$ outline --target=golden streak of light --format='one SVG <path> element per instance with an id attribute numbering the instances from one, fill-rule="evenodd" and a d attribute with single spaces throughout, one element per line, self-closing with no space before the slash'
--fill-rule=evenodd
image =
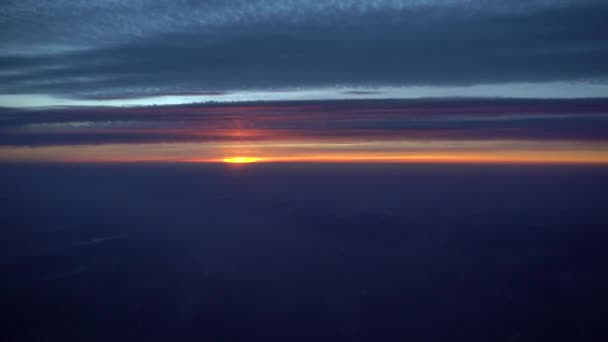
<path id="1" fill-rule="evenodd" d="M 507 151 L 500 153 L 456 153 L 446 154 L 442 153 L 410 154 L 330 154 L 287 156 L 278 155 L 261 158 L 255 158 L 251 161 L 237 161 L 232 158 L 226 158 L 218 161 L 233 163 L 262 162 L 271 163 L 385 163 L 390 164 L 394 163 L 413 164 L 435 163 L 444 164 L 608 164 L 608 155 L 570 153 L 566 152 L 560 153 L 532 153 L 516 151 Z M 192 159 L 188 162 L 216 162 L 219 160 L 199 159 Z"/>
<path id="2" fill-rule="evenodd" d="M 228 157 L 230 158 L 225 158 L 221 159 L 222 162 L 229 163 L 252 163 L 261 161 L 261 158 L 249 157 Z"/>

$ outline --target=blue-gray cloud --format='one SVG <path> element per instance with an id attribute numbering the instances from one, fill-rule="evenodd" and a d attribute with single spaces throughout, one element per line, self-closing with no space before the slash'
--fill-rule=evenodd
<path id="1" fill-rule="evenodd" d="M 157 1 L 153 2 L 104 0 L 100 1 L 9 1 L 0 7 L 0 94 L 40 93 L 74 97 L 135 96 L 163 93 L 228 91 L 306 87 L 412 85 L 461 85 L 515 82 L 540 82 L 563 81 L 605 82 L 608 71 L 608 50 L 604 32 L 608 32 L 608 3 L 600 0 L 556 1 L 440 0 L 380 0 L 364 1 L 342 0 L 318 1 L 291 0 L 273 1 L 254 0 L 216 1 Z"/>
<path id="2" fill-rule="evenodd" d="M 346 101 L 253 103 L 126 108 L 60 108 L 40 110 L 1 109 L 0 114 L 0 146 L 78 145 L 83 144 L 234 141 L 322 140 L 327 141 L 356 138 L 369 141 L 389 141 L 407 138 L 430 141 L 483 139 L 492 140 L 521 140 L 608 141 L 608 99 L 586 99 L 582 100 L 519 100 L 365 101 Z"/>

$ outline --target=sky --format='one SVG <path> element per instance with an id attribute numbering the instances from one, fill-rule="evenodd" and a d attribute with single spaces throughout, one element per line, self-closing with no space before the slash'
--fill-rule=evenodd
<path id="1" fill-rule="evenodd" d="M 608 228 L 608 0 L 0 0 L 0 315 L 3 319 L 0 341 L 589 341 L 608 341 Z"/>
<path id="2" fill-rule="evenodd" d="M 428 99 L 424 100 L 368 100 L 260 102 L 146 107 L 66 107 L 43 109 L 5 109 L 0 115 L 0 160 L 18 162 L 225 162 L 233 163 L 267 162 L 466 163 L 608 163 L 608 99 L 516 100 Z"/>
<path id="3" fill-rule="evenodd" d="M 607 95 L 608 53 L 604 32 L 608 31 L 608 3 L 602 0 L 529 0 L 525 1 L 473 0 L 318 0 L 232 0 L 210 1 L 165 0 L 153 1 L 120 1 L 8 0 L 0 4 L 0 105 L 15 107 L 62 105 L 126 105 L 171 104 L 201 101 L 300 100 L 311 99 L 442 97 L 446 96 L 519 97 L 603 97 Z"/>
<path id="4" fill-rule="evenodd" d="M 103 1 L 19 0 L 0 4 L 0 161 L 216 161 L 507 162 L 607 162 L 608 47 L 604 32 L 608 32 L 608 2 L 600 0 L 539 0 L 519 1 L 477 0 L 319 0 Z"/>

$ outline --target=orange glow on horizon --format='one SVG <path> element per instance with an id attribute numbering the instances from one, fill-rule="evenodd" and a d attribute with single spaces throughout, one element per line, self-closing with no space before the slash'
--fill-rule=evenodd
<path id="1" fill-rule="evenodd" d="M 228 158 L 225 158 L 220 161 L 222 161 L 228 163 L 251 163 L 261 161 L 261 159 L 260 158 L 250 157 L 232 157 Z"/>
<path id="2" fill-rule="evenodd" d="M 260 142 L 243 144 L 231 142 L 207 143 L 168 143 L 42 146 L 38 147 L 0 146 L 0 162 L 91 162 L 95 163 L 146 162 L 226 163 L 231 164 L 262 163 L 389 163 L 502 164 L 516 163 L 535 164 L 608 164 L 608 142 L 580 142 L 529 140 L 514 141 L 500 140 L 485 141 L 481 140 L 463 141 L 420 141 L 414 140 L 363 142 L 354 139 L 340 142 L 320 141 L 299 141 L 291 140 L 276 142 Z"/>
<path id="3" fill-rule="evenodd" d="M 364 154 L 346 154 L 340 155 L 330 154 L 291 156 L 274 156 L 263 158 L 226 158 L 219 161 L 230 163 L 250 163 L 254 162 L 269 163 L 324 163 L 383 164 L 423 164 L 427 163 L 448 164 L 608 164 L 608 156 L 604 155 L 565 154 L 561 155 L 550 153 L 545 154 L 527 153 L 514 153 L 510 151 L 505 153 L 499 153 L 443 154 L 434 153 L 421 155 L 414 154 L 410 155 L 405 154 L 401 155 L 379 154 L 374 155 Z M 219 160 L 199 159 L 191 159 L 186 162 L 198 162 L 202 163 L 215 162 Z"/>

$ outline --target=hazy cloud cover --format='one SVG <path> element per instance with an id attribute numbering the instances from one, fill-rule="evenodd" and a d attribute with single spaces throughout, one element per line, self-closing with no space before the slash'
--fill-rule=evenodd
<path id="1" fill-rule="evenodd" d="M 240 143 L 303 141 L 314 142 L 350 142 L 397 141 L 408 139 L 427 141 L 506 140 L 546 140 L 571 142 L 608 142 L 608 99 L 588 99 L 584 100 L 408 100 L 315 101 L 166 106 L 129 108 L 59 108 L 43 110 L 0 109 L 0 146 L 88 145 L 93 144 L 187 142 Z"/>
<path id="2" fill-rule="evenodd" d="M 201 92 L 206 94 L 260 90 L 349 87 L 369 88 L 387 86 L 460 86 L 513 83 L 560 82 L 581 82 L 585 84 L 605 84 L 608 73 L 608 46 L 605 42 L 605 34 L 608 30 L 608 2 L 600 0 L 525 1 L 385 0 L 360 1 L 344 0 L 311 1 L 297 0 L 267 1 L 262 0 L 192 1 L 19 1 L 3 1 L 0 11 L 0 94 L 43 94 L 77 98 L 99 98 Z"/>

